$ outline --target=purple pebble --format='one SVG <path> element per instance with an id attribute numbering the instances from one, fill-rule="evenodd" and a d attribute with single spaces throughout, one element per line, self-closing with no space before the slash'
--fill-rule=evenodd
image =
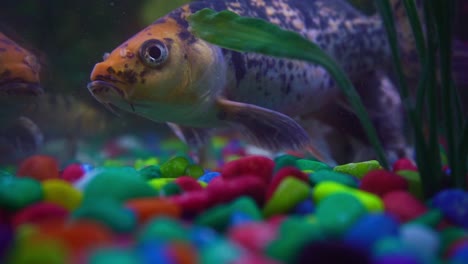
<path id="1" fill-rule="evenodd" d="M 389 256 L 385 256 L 381 257 L 372 263 L 377 264 L 419 264 L 421 263 L 414 258 L 409 256 L 401 255 L 393 255 Z"/>

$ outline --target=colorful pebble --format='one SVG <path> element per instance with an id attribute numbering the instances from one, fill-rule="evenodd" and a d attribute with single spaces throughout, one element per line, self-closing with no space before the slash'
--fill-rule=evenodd
<path id="1" fill-rule="evenodd" d="M 368 192 L 373 193 L 381 197 L 383 197 L 386 193 L 397 190 L 408 190 L 408 184 L 406 180 L 402 177 L 391 172 L 383 170 L 373 170 L 364 175 L 361 181 L 360 189 Z"/>
<path id="2" fill-rule="evenodd" d="M 381 199 L 376 195 L 348 187 L 344 185 L 329 181 L 327 182 L 322 182 L 315 186 L 313 193 L 314 201 L 318 203 L 323 199 L 327 197 L 336 193 L 346 193 L 351 195 L 355 197 L 371 212 L 378 212 L 383 210 L 383 204 Z"/>
<path id="3" fill-rule="evenodd" d="M 82 193 L 71 185 L 69 182 L 63 180 L 57 179 L 49 179 L 42 182 L 43 194 L 43 200 L 53 203 L 58 204 L 69 210 L 73 210 L 77 208 L 81 204 L 82 198 Z"/>
<path id="4" fill-rule="evenodd" d="M 115 159 L 103 161 L 101 166 L 91 166 L 77 162 L 67 165 L 58 176 L 43 172 L 54 167 L 40 158 L 34 157 L 36 165 L 28 165 L 28 170 L 38 164 L 46 165 L 42 173 L 18 176 L 0 170 L 0 264 L 4 253 L 8 263 L 154 263 L 180 264 L 209 263 L 260 264 L 299 263 L 466 263 L 468 258 L 468 231 L 466 225 L 466 192 L 458 190 L 446 190 L 437 194 L 426 204 L 422 202 L 421 180 L 414 164 L 403 159 L 394 163 L 392 172 L 384 171 L 376 161 L 348 164 L 333 168 L 321 162 L 291 155 L 282 155 L 273 159 L 259 155 L 247 156 L 243 145 L 226 140 L 215 146 L 217 152 L 225 154 L 212 171 L 194 163 L 182 153 L 176 157 L 171 154 L 161 158 L 150 155 L 130 162 L 113 153 Z M 139 144 L 123 144 L 116 140 L 125 155 L 140 153 L 150 154 L 135 149 Z M 158 160 L 168 160 L 160 164 Z"/>
<path id="5" fill-rule="evenodd" d="M 47 179 L 54 179 L 59 178 L 59 168 L 58 163 L 56 159 L 52 157 L 43 155 L 36 155 L 28 158 L 21 163 L 19 167 L 16 176 L 24 176 L 31 177 L 40 181 Z"/>

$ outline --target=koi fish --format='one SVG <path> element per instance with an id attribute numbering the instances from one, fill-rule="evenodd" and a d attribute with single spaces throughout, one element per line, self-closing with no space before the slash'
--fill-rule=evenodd
<path id="1" fill-rule="evenodd" d="M 378 15 L 366 16 L 354 8 L 344 0 L 255 0 L 207 1 L 193 2 L 176 9 L 148 26 L 107 54 L 102 62 L 95 64 L 90 77 L 91 81 L 87 87 L 94 98 L 112 110 L 122 109 L 157 122 L 166 122 L 180 138 L 194 148 L 203 145 L 213 128 L 232 127 L 241 133 L 255 145 L 274 151 L 289 149 L 307 149 L 317 152 L 312 142 L 313 134 L 306 128 L 309 120 L 321 120 L 345 133 L 357 136 L 362 133 L 356 116 L 342 103 L 344 99 L 332 77 L 323 67 L 302 61 L 271 57 L 253 53 L 242 53 L 221 48 L 199 39 L 190 32 L 187 17 L 205 7 L 219 11 L 227 9 L 240 15 L 264 19 L 285 29 L 295 31 L 318 45 L 337 61 L 356 85 L 387 150 L 402 151 L 406 144 L 402 129 L 401 104 L 397 91 L 388 76 L 392 70 L 390 49 L 381 19 Z M 406 20 L 398 29 L 402 42 L 403 58 L 415 58 L 414 41 L 406 32 L 410 27 Z M 393 0 L 394 7 L 401 6 L 399 1 Z"/>
<path id="2" fill-rule="evenodd" d="M 36 56 L 31 52 L 18 44 L 4 34 L 0 32 L 0 102 L 2 105 L 2 109 L 0 113 L 0 121 L 2 124 L 0 131 L 0 149 L 7 149 L 11 154 L 14 149 L 36 150 L 42 144 L 43 136 L 40 130 L 35 123 L 28 118 L 21 115 L 21 111 L 27 106 L 35 102 L 39 96 L 43 94 L 43 90 L 40 84 L 40 64 Z"/>

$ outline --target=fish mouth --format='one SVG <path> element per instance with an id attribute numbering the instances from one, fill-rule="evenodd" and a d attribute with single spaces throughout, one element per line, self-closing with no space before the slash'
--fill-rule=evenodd
<path id="1" fill-rule="evenodd" d="M 40 85 L 39 83 L 33 83 L 21 81 L 8 81 L 6 82 L 0 83 L 0 95 L 14 96 L 18 96 L 35 97 L 44 94 L 44 90 L 43 89 Z"/>
<path id="2" fill-rule="evenodd" d="M 103 104 L 108 110 L 119 116 L 121 115 L 115 110 L 119 108 L 112 102 L 118 101 L 122 101 L 126 103 L 130 106 L 130 110 L 135 113 L 135 108 L 133 104 L 127 99 L 126 93 L 122 89 L 107 81 L 103 80 L 95 80 L 87 84 L 87 88 L 96 100 Z"/>
<path id="3" fill-rule="evenodd" d="M 122 98 L 125 98 L 125 92 L 121 89 L 113 84 L 103 80 L 96 80 L 89 83 L 88 83 L 87 87 L 91 94 L 99 101 L 112 94 L 113 95 L 117 95 Z"/>

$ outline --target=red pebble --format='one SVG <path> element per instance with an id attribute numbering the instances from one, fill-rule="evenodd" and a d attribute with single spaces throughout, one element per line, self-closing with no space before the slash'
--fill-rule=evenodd
<path id="1" fill-rule="evenodd" d="M 61 219 L 65 219 L 69 214 L 68 210 L 56 204 L 47 202 L 41 202 L 29 206 L 16 213 L 12 218 L 12 222 L 15 227 L 27 223 L 31 223 L 38 224 L 50 221 L 55 221 Z"/>
<path id="2" fill-rule="evenodd" d="M 427 207 L 420 201 L 408 192 L 399 190 L 390 192 L 383 196 L 385 211 L 395 216 L 401 222 L 406 222 L 418 217 L 423 214 L 427 211 Z"/>
<path id="3" fill-rule="evenodd" d="M 197 214 L 213 205 L 213 201 L 211 200 L 209 195 L 206 190 L 195 191 L 185 192 L 179 195 L 169 197 L 168 199 L 175 204 L 182 208 L 183 215 L 192 216 Z"/>
<path id="4" fill-rule="evenodd" d="M 220 178 L 217 181 L 216 178 L 207 186 L 206 190 L 209 194 L 211 198 L 216 204 L 229 202 L 241 196 L 249 196 L 253 198 L 258 204 L 263 204 L 265 196 L 266 189 L 266 185 L 264 181 L 254 175 L 244 175 L 242 178 L 228 179 L 228 180 Z"/>
<path id="5" fill-rule="evenodd" d="M 408 190 L 408 183 L 406 179 L 394 173 L 384 170 L 380 169 L 378 170 L 373 170 L 369 172 L 363 177 L 361 182 L 360 189 L 368 192 L 373 193 L 381 197 L 385 195 L 386 193 L 397 190 Z"/>
<path id="6" fill-rule="evenodd" d="M 400 158 L 400 159 L 396 161 L 393 165 L 393 171 L 396 172 L 402 170 L 418 171 L 418 169 L 414 163 L 410 159 L 406 158 Z"/>
<path id="7" fill-rule="evenodd" d="M 294 167 L 288 166 L 290 167 L 284 167 L 282 168 L 274 175 L 272 180 L 268 187 L 266 195 L 266 197 L 267 201 L 271 197 L 278 186 L 286 177 L 293 177 L 302 181 L 303 181 L 308 184 L 308 179 L 309 181 L 307 174 L 306 174 L 300 170 Z"/>
<path id="8" fill-rule="evenodd" d="M 261 156 L 248 156 L 226 163 L 223 167 L 221 171 L 222 177 L 226 179 L 230 179 L 245 175 L 255 175 L 260 178 L 264 181 L 268 183 L 271 179 L 274 167 L 274 161 L 267 157 Z"/>
<path id="9" fill-rule="evenodd" d="M 178 186 L 185 192 L 198 190 L 202 190 L 203 188 L 197 180 L 189 176 L 180 176 L 182 177 L 178 177 L 175 181 Z"/>
<path id="10" fill-rule="evenodd" d="M 71 164 L 64 169 L 61 175 L 61 178 L 66 181 L 73 183 L 80 179 L 85 173 L 85 171 L 81 165 L 79 164 Z"/>
<path id="11" fill-rule="evenodd" d="M 265 222 L 251 222 L 233 227 L 229 230 L 229 238 L 234 241 L 241 245 L 245 248 L 254 252 L 263 252 L 267 245 L 277 237 L 276 227 Z"/>
<path id="12" fill-rule="evenodd" d="M 58 163 L 56 159 L 52 157 L 43 155 L 34 155 L 24 160 L 20 165 L 16 176 L 26 176 L 34 178 L 37 180 L 41 181 L 54 178 L 59 178 L 59 168 Z"/>

